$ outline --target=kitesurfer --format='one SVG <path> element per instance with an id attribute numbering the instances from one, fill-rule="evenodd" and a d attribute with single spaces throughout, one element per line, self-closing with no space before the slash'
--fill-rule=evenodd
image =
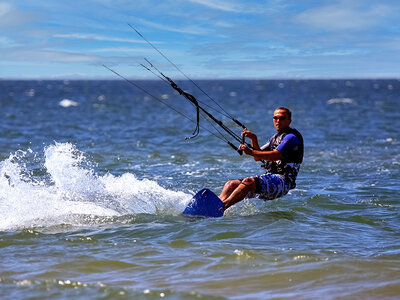
<path id="1" fill-rule="evenodd" d="M 287 194 L 289 190 L 294 188 L 296 184 L 296 178 L 303 160 L 303 155 L 304 149 L 302 136 L 297 130 L 290 127 L 291 119 L 291 111 L 285 107 L 278 107 L 273 114 L 273 120 L 274 126 L 277 132 L 264 146 L 259 147 L 257 135 L 246 129 L 243 130 L 242 135 L 251 139 L 252 145 L 252 149 L 243 143 L 239 147 L 244 153 L 251 156 L 257 161 L 262 160 L 266 161 L 264 166 L 267 170 L 267 173 L 256 177 L 248 177 L 244 179 L 229 180 L 225 185 L 219 197 L 223 202 L 226 209 L 231 206 L 247 197 L 250 198 L 256 197 L 265 200 L 272 200 L 283 196 Z"/>

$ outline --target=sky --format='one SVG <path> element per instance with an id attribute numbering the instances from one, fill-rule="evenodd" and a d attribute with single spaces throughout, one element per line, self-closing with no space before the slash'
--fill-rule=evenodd
<path id="1" fill-rule="evenodd" d="M 147 58 L 164 72 L 178 79 L 182 77 L 170 64 L 129 27 L 128 23 L 138 30 L 185 73 L 192 78 L 223 79 L 271 79 L 350 78 L 400 78 L 400 0 L 378 1 L 348 0 L 197 0 L 88 0 L 75 1 L 57 0 L 0 0 L 0 79 L 104 79 L 115 78 L 115 74 L 104 68 L 103 63 L 130 78 L 151 79 L 155 76 L 138 65 Z"/>

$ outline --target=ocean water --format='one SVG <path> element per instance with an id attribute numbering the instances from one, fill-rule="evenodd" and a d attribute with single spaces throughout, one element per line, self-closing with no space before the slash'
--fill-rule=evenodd
<path id="1" fill-rule="evenodd" d="M 400 80 L 205 80 L 196 82 L 224 108 L 258 135 L 261 143 L 273 135 L 272 112 L 277 106 L 287 106 L 293 110 L 293 126 L 302 132 L 305 142 L 305 158 L 294 190 L 282 198 L 267 202 L 249 198 L 227 210 L 224 217 L 207 219 L 187 218 L 180 215 L 189 199 L 201 188 L 207 187 L 219 194 L 226 180 L 261 174 L 264 170 L 252 158 L 241 156 L 211 133 L 217 131 L 203 118 L 200 136 L 186 141 L 196 125 L 125 81 L 1 81 L 0 87 L 0 298 L 5 299 L 357 299 L 399 299 L 400 290 Z M 194 120 L 195 108 L 161 81 L 137 81 L 140 86 Z M 182 87 L 208 105 L 217 106 L 187 81 L 179 81 Z M 240 129 L 225 117 L 209 109 L 239 134 Z"/>

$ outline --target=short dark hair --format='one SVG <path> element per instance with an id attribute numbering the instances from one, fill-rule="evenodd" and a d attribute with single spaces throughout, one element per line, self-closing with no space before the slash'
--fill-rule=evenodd
<path id="1" fill-rule="evenodd" d="M 290 121 L 291 119 L 291 114 L 292 116 L 291 110 L 285 107 L 280 107 L 275 110 L 284 110 L 286 113 Z"/>

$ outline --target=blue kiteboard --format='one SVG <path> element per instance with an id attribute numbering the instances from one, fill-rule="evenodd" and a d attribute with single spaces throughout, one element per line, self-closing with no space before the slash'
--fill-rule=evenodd
<path id="1" fill-rule="evenodd" d="M 224 205 L 218 196 L 208 189 L 204 188 L 197 193 L 190 201 L 185 209 L 182 214 L 184 215 L 202 217 L 219 217 L 223 216 L 224 212 Z"/>

